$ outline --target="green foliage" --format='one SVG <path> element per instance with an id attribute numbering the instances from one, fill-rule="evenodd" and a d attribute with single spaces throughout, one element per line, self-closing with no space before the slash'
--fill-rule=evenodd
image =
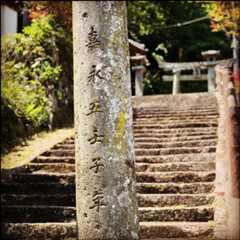
<path id="1" fill-rule="evenodd" d="M 143 36 L 153 34 L 156 29 L 164 25 L 166 20 L 166 19 L 164 15 L 164 9 L 161 4 L 159 4 L 155 1 L 130 1 L 132 2 L 128 2 L 128 14 L 130 26 L 130 31 L 140 36 Z"/>
<path id="2" fill-rule="evenodd" d="M 22 120 L 22 119 L 17 116 L 13 110 L 8 107 L 9 105 L 4 98 L 1 97 L 1 119 L 3 124 L 1 124 L 1 131 L 2 139 L 4 139 L 1 144 L 1 153 L 3 153 L 9 148 L 13 145 L 17 144 L 19 141 L 20 137 L 22 137 L 26 134 L 25 125 Z"/>
<path id="3" fill-rule="evenodd" d="M 160 93 L 171 92 L 171 88 L 161 80 L 161 73 L 156 74 L 159 72 L 157 61 L 168 61 L 172 62 L 183 61 L 195 61 L 202 60 L 201 51 L 212 49 L 217 49 L 221 50 L 221 57 L 231 57 L 230 40 L 225 36 L 223 32 L 213 33 L 210 26 L 211 25 L 209 20 L 205 20 L 181 27 L 168 27 L 177 24 L 201 17 L 206 16 L 207 14 L 206 10 L 199 1 L 128 1 L 128 24 L 130 37 L 145 44 L 148 49 L 148 58 L 151 64 L 148 68 L 148 74 L 146 77 L 145 86 L 146 94 L 153 93 Z"/>
<path id="4" fill-rule="evenodd" d="M 55 22 L 53 16 L 49 15 L 40 19 L 33 21 L 32 24 L 24 28 L 22 33 L 18 33 L 12 36 L 5 36 L 2 38 L 1 51 L 1 79 L 1 92 L 4 103 L 4 109 L 1 110 L 7 109 L 24 123 L 28 123 L 36 129 L 49 126 L 51 119 L 51 115 L 57 110 L 54 101 L 60 102 L 65 97 L 65 93 L 61 91 L 65 85 L 66 78 L 66 74 L 69 74 L 71 81 L 68 80 L 68 88 L 71 88 L 72 82 L 71 73 L 71 67 L 67 64 L 71 64 L 71 54 L 65 59 L 61 59 L 59 55 L 69 48 L 71 52 L 69 45 L 69 37 L 62 27 Z M 9 121 L 4 123 L 5 128 L 11 129 L 5 125 L 12 124 L 10 118 Z M 69 67 L 69 70 L 64 73 L 62 72 Z"/>

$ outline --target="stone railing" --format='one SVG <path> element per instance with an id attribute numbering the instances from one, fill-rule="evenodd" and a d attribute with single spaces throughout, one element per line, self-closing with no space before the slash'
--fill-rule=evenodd
<path id="1" fill-rule="evenodd" d="M 217 93 L 220 114 L 219 123 L 219 129 L 218 136 L 219 138 L 217 150 L 216 175 L 216 205 L 215 218 L 216 222 L 215 233 L 217 239 L 240 239 L 240 234 L 239 230 L 240 222 L 240 210 L 239 206 L 240 188 L 240 107 L 237 103 L 237 98 L 233 82 L 230 75 L 229 67 L 217 65 L 215 68 L 216 75 Z"/>

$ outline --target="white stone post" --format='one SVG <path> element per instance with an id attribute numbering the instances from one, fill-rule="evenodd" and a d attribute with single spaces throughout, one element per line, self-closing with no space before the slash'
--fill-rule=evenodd
<path id="1" fill-rule="evenodd" d="M 173 83 L 172 94 L 174 95 L 180 93 L 180 77 L 181 71 L 179 70 L 173 70 L 174 75 L 173 78 Z"/>
<path id="2" fill-rule="evenodd" d="M 216 78 L 215 69 L 217 56 L 220 55 L 220 51 L 218 50 L 209 50 L 201 53 L 203 57 L 207 60 L 208 74 L 208 92 L 214 92 L 216 89 L 216 85 L 215 76 Z"/>
<path id="3" fill-rule="evenodd" d="M 133 66 L 132 69 L 135 73 L 135 95 L 138 96 L 143 96 L 144 85 L 143 83 L 144 77 L 144 73 L 146 70 L 146 68 L 142 65 L 138 65 L 140 66 Z"/>
<path id="4" fill-rule="evenodd" d="M 73 1 L 73 31 L 74 53 L 74 97 L 75 131 L 76 185 L 76 199 L 78 240 L 106 239 L 127 240 L 138 239 L 138 228 L 137 205 L 134 181 L 134 146 L 132 128 L 131 92 L 129 54 L 127 32 L 126 1 Z"/>
<path id="5" fill-rule="evenodd" d="M 208 72 L 207 76 L 208 80 L 208 92 L 214 92 L 216 88 L 215 79 L 215 63 L 213 66 L 210 61 L 208 64 Z"/>

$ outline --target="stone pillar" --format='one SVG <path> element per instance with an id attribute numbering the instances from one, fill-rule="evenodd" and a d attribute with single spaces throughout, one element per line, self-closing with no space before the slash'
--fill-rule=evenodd
<path id="1" fill-rule="evenodd" d="M 173 70 L 174 75 L 173 78 L 173 83 L 172 94 L 174 95 L 180 93 L 180 77 L 181 71 L 179 70 Z"/>
<path id="2" fill-rule="evenodd" d="M 135 95 L 138 96 L 143 96 L 143 92 L 144 84 L 143 86 L 144 74 L 145 70 L 146 70 L 144 66 L 142 65 L 138 65 L 140 66 L 134 66 L 133 65 L 132 70 L 135 71 Z"/>
<path id="3" fill-rule="evenodd" d="M 73 1 L 73 32 L 74 54 L 74 101 L 75 123 L 75 147 L 76 169 L 76 203 L 78 236 L 78 240 L 109 239 L 138 239 L 138 228 L 137 205 L 134 181 L 134 146 L 132 128 L 132 117 L 130 75 L 129 54 L 127 32 L 126 1 Z"/>
<path id="4" fill-rule="evenodd" d="M 218 55 L 220 55 L 220 51 L 218 50 L 209 50 L 201 53 L 203 57 L 207 60 L 208 74 L 208 92 L 214 92 L 216 88 L 216 84 L 215 77 L 216 76 L 215 72 L 216 60 Z"/>
<path id="5" fill-rule="evenodd" d="M 216 87 L 215 84 L 216 86 L 215 81 L 215 64 L 213 65 L 211 65 L 211 62 L 208 66 L 208 72 L 207 76 L 208 82 L 208 92 L 214 92 Z"/>

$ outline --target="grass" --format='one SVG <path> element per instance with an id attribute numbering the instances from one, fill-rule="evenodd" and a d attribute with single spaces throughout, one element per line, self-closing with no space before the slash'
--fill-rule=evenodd
<path id="1" fill-rule="evenodd" d="M 1 156 L 1 169 L 10 169 L 14 168 L 19 167 L 28 163 L 38 156 L 52 147 L 56 144 L 63 141 L 65 139 L 74 135 L 74 129 L 72 128 L 67 128 L 65 129 L 57 129 L 51 132 L 46 132 L 46 131 L 36 134 L 29 140 L 28 139 L 24 145 L 22 145 L 16 146 L 13 150 L 5 155 Z"/>

